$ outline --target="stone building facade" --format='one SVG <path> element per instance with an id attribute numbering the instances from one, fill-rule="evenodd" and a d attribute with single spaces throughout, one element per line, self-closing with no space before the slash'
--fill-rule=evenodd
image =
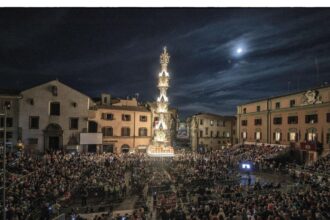
<path id="1" fill-rule="evenodd" d="M 0 145 L 3 146 L 4 138 L 4 128 L 5 122 L 4 124 L 4 119 L 5 107 L 6 109 L 6 135 L 7 133 L 6 138 L 7 139 L 6 143 L 7 149 L 8 151 L 12 151 L 16 149 L 16 146 L 18 142 L 19 142 L 21 138 L 18 126 L 19 112 L 19 102 L 20 96 L 18 91 L 1 89 L 0 92 Z"/>
<path id="2" fill-rule="evenodd" d="M 152 136 L 152 120 L 151 113 L 147 107 L 143 105 L 139 105 L 135 98 L 129 99 L 112 99 L 110 95 L 102 94 L 101 101 L 90 110 L 89 117 L 89 121 L 96 124 L 97 130 L 96 132 L 102 132 L 103 135 L 102 146 L 100 146 L 99 151 L 116 153 L 127 152 L 135 152 L 142 151 L 144 153 L 150 143 Z"/>
<path id="3" fill-rule="evenodd" d="M 237 108 L 237 126 L 239 142 L 252 143 L 276 144 L 306 148 L 314 148 L 314 145 L 322 145 L 325 152 L 329 151 L 330 147 L 330 86 L 325 87 L 321 87 L 305 91 L 297 92 L 281 96 L 273 97 L 240 105 Z"/>
<path id="4" fill-rule="evenodd" d="M 70 146 L 79 146 L 79 139 L 80 133 L 88 131 L 88 120 L 89 110 L 93 103 L 89 97 L 57 80 L 48 82 L 23 91 L 19 94 L 23 97 L 19 101 L 19 126 L 22 132 L 22 140 L 25 146 L 26 151 L 35 152 L 41 152 L 65 149 Z"/>
<path id="5" fill-rule="evenodd" d="M 193 151 L 196 151 L 200 147 L 208 151 L 220 149 L 224 147 L 228 147 L 234 145 L 236 142 L 236 118 L 233 116 L 223 116 L 214 114 L 206 113 L 199 113 L 192 116 L 187 119 L 187 129 L 190 141 L 191 146 Z"/>

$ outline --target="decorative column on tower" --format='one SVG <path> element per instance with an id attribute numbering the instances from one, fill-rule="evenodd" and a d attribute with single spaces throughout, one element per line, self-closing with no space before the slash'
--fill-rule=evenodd
<path id="1" fill-rule="evenodd" d="M 170 127 L 168 123 L 169 115 L 168 108 L 169 100 L 167 96 L 167 90 L 169 87 L 169 78 L 170 80 L 169 74 L 167 70 L 167 65 L 168 67 L 170 57 L 167 51 L 166 47 L 164 47 L 163 52 L 160 56 L 161 71 L 158 75 L 158 82 L 159 96 L 157 97 L 156 104 L 157 102 L 156 115 L 158 116 L 158 120 L 154 127 L 154 132 L 153 143 L 149 146 L 148 151 L 149 156 L 158 156 L 163 157 L 174 156 L 173 147 L 169 146 L 170 142 Z"/>

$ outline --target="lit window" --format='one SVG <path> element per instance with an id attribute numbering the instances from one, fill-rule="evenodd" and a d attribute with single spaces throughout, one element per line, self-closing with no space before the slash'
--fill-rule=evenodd
<path id="1" fill-rule="evenodd" d="M 281 133 L 279 132 L 275 132 L 275 141 L 280 141 L 281 139 Z"/>
<path id="2" fill-rule="evenodd" d="M 295 133 L 297 132 L 290 132 L 289 135 L 289 140 L 292 141 L 296 141 L 297 134 Z"/>
<path id="3" fill-rule="evenodd" d="M 257 131 L 259 132 L 256 132 L 256 140 L 260 140 L 261 138 L 261 132 Z"/>
<path id="4" fill-rule="evenodd" d="M 316 133 L 314 132 L 309 132 L 307 136 L 308 141 L 312 141 L 316 140 Z"/>
<path id="5" fill-rule="evenodd" d="M 242 133 L 243 139 L 246 139 L 247 137 L 247 132 L 245 131 Z"/>

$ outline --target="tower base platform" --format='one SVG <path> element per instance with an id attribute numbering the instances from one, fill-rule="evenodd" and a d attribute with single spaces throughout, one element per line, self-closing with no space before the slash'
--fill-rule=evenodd
<path id="1" fill-rule="evenodd" d="M 174 151 L 173 147 L 169 146 L 165 147 L 161 146 L 158 146 L 150 145 L 147 150 L 147 152 L 148 156 L 153 157 L 174 157 Z"/>

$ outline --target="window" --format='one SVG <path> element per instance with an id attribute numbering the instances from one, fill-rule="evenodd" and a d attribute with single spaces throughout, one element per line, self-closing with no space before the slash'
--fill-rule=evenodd
<path id="1" fill-rule="evenodd" d="M 289 141 L 290 141 L 292 142 L 297 141 L 297 133 L 295 132 L 289 132 Z"/>
<path id="2" fill-rule="evenodd" d="M 103 99 L 103 103 L 107 103 L 107 97 L 104 97 Z"/>
<path id="3" fill-rule="evenodd" d="M 203 119 L 200 119 L 200 125 L 203 125 Z"/>
<path id="4" fill-rule="evenodd" d="M 6 132 L 6 139 L 11 139 L 13 137 L 13 133 L 11 132 Z M 4 131 L 0 131 L 0 138 L 4 138 Z"/>
<path id="5" fill-rule="evenodd" d="M 139 136 L 147 136 L 147 128 L 139 128 Z"/>
<path id="6" fill-rule="evenodd" d="M 316 139 L 316 132 L 308 132 L 307 136 L 307 140 L 310 141 L 315 141 Z"/>
<path id="7" fill-rule="evenodd" d="M 256 140 L 260 140 L 261 138 L 261 133 L 262 132 L 258 131 L 255 133 L 255 138 Z"/>
<path id="8" fill-rule="evenodd" d="M 205 135 L 208 135 L 208 127 L 206 127 L 205 130 Z"/>
<path id="9" fill-rule="evenodd" d="M 6 132 L 6 138 L 9 139 L 13 138 L 13 132 Z"/>
<path id="10" fill-rule="evenodd" d="M 282 124 L 282 117 L 274 117 L 273 120 L 273 124 L 278 125 Z"/>
<path id="11" fill-rule="evenodd" d="M 37 145 L 38 143 L 38 138 L 29 138 L 28 140 L 28 144 L 31 145 Z"/>
<path id="12" fill-rule="evenodd" d="M 279 141 L 281 141 L 281 132 L 277 131 L 274 133 L 274 135 L 273 139 L 278 142 Z"/>
<path id="13" fill-rule="evenodd" d="M 242 120 L 241 123 L 242 126 L 247 126 L 247 120 Z"/>
<path id="14" fill-rule="evenodd" d="M 312 114 L 310 115 L 306 115 L 305 118 L 305 123 L 313 123 L 311 124 L 316 123 L 318 122 L 318 115 L 316 114 Z"/>
<path id="15" fill-rule="evenodd" d="M 214 121 L 212 120 L 210 120 L 210 125 L 213 126 L 214 125 Z"/>
<path id="16" fill-rule="evenodd" d="M 244 131 L 242 133 L 242 138 L 245 139 L 247 138 L 247 133 L 248 132 Z"/>
<path id="17" fill-rule="evenodd" d="M 147 116 L 141 115 L 140 118 L 141 123 L 142 122 L 146 122 L 147 120 Z"/>
<path id="18" fill-rule="evenodd" d="M 200 130 L 200 137 L 203 137 L 203 132 L 204 131 Z"/>
<path id="19" fill-rule="evenodd" d="M 226 132 L 226 137 L 230 137 L 230 132 Z"/>
<path id="20" fill-rule="evenodd" d="M 4 103 L 4 107 L 8 110 L 12 109 L 11 108 L 11 101 L 5 101 Z"/>
<path id="21" fill-rule="evenodd" d="M 290 100 L 290 107 L 294 107 L 295 105 L 295 100 L 293 99 L 294 100 Z"/>
<path id="22" fill-rule="evenodd" d="M 30 116 L 29 125 L 30 129 L 39 129 L 39 116 Z"/>
<path id="23" fill-rule="evenodd" d="M 6 127 L 9 128 L 13 127 L 13 118 L 9 117 L 7 117 L 6 120 Z M 1 128 L 4 127 L 4 117 L 1 117 L 0 120 L 0 126 Z"/>
<path id="24" fill-rule="evenodd" d="M 246 108 L 243 108 L 243 114 L 246 114 Z"/>
<path id="25" fill-rule="evenodd" d="M 298 116 L 289 116 L 288 119 L 288 124 L 298 124 Z"/>
<path id="26" fill-rule="evenodd" d="M 255 125 L 262 125 L 262 119 L 255 119 Z"/>
<path id="27" fill-rule="evenodd" d="M 114 120 L 114 115 L 111 113 L 102 113 L 102 119 L 107 120 Z"/>
<path id="28" fill-rule="evenodd" d="M 280 102 L 276 102 L 275 105 L 275 109 L 279 109 L 280 107 Z"/>
<path id="29" fill-rule="evenodd" d="M 216 137 L 220 137 L 220 134 L 218 130 L 216 136 Z"/>
<path id="30" fill-rule="evenodd" d="M 113 136 L 113 128 L 111 127 L 103 127 L 102 130 L 103 136 L 107 137 L 108 136 Z"/>
<path id="31" fill-rule="evenodd" d="M 210 131 L 210 137 L 213 137 L 213 131 Z"/>
<path id="32" fill-rule="evenodd" d="M 326 138 L 327 139 L 326 142 L 328 144 L 330 144 L 330 133 L 327 133 Z"/>
<path id="33" fill-rule="evenodd" d="M 78 129 L 79 125 L 79 118 L 70 118 L 69 125 L 70 129 L 75 130 L 73 129 Z"/>
<path id="34" fill-rule="evenodd" d="M 327 113 L 326 116 L 326 120 L 329 124 L 330 122 L 330 113 Z"/>
<path id="35" fill-rule="evenodd" d="M 260 112 L 260 106 L 257 106 L 256 109 L 257 112 Z"/>
<path id="36" fill-rule="evenodd" d="M 50 115 L 57 116 L 61 115 L 60 114 L 60 103 L 58 102 L 51 102 L 50 105 Z"/>
<path id="37" fill-rule="evenodd" d="M 217 120 L 217 126 L 221 125 L 220 124 L 219 120 Z"/>
<path id="38" fill-rule="evenodd" d="M 130 121 L 131 120 L 131 116 L 127 114 L 122 114 L 122 121 Z"/>
<path id="39" fill-rule="evenodd" d="M 121 130 L 121 136 L 130 136 L 130 128 L 126 127 L 123 127 Z"/>
<path id="40" fill-rule="evenodd" d="M 108 145 L 103 145 L 103 152 L 114 153 L 114 144 L 106 144 Z"/>

